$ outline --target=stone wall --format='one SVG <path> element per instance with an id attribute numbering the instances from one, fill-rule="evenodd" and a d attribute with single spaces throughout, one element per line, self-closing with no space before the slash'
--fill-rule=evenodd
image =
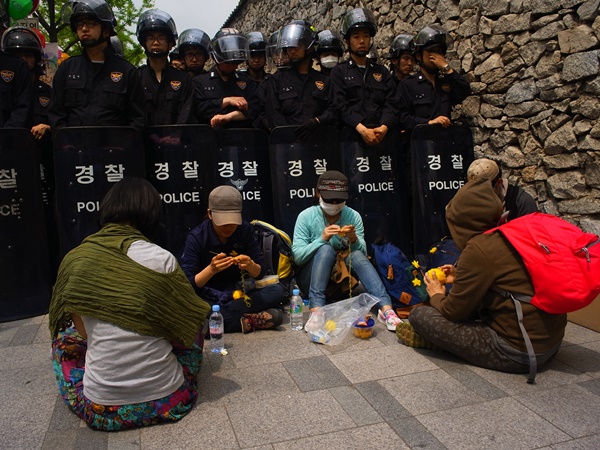
<path id="1" fill-rule="evenodd" d="M 268 35 L 292 19 L 308 19 L 318 29 L 339 29 L 341 17 L 350 9 L 361 6 L 371 9 L 376 15 L 380 29 L 375 39 L 379 55 L 384 56 L 394 36 L 402 32 L 416 33 L 425 26 L 434 23 L 440 24 L 453 36 L 454 44 L 448 56 L 452 66 L 463 73 L 471 83 L 473 94 L 454 110 L 453 120 L 473 128 L 476 157 L 487 156 L 501 162 L 504 174 L 514 184 L 519 184 L 536 198 L 544 211 L 559 215 L 589 231 L 600 233 L 600 0 L 377 0 L 368 2 L 336 0 L 319 1 L 305 0 L 242 0 L 226 23 L 243 31 L 260 30 Z"/>

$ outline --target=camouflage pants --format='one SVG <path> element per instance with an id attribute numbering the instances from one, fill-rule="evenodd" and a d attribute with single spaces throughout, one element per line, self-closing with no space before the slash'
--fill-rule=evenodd
<path id="1" fill-rule="evenodd" d="M 409 319 L 410 323 L 414 329 L 422 338 L 475 365 L 489 369 L 512 373 L 529 373 L 529 365 L 527 353 L 518 350 L 511 346 L 494 331 L 483 323 L 475 322 L 453 322 L 443 317 L 441 313 L 431 306 L 423 306 L 412 309 Z M 545 353 L 536 354 L 539 369 L 554 357 L 560 346 Z"/>

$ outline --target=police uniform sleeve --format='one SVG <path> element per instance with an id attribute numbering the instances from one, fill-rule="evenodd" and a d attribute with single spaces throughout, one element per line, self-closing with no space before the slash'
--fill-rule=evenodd
<path id="1" fill-rule="evenodd" d="M 135 128 L 141 133 L 143 133 L 146 123 L 146 112 L 145 114 L 146 103 L 143 88 L 138 70 L 132 67 L 128 74 L 127 101 L 127 116 L 129 119 L 129 125 Z"/>
<path id="2" fill-rule="evenodd" d="M 327 79 L 325 83 L 325 96 L 327 100 L 327 104 L 325 108 L 319 116 L 317 117 L 321 125 L 335 125 L 337 120 L 337 116 L 332 106 L 331 98 L 332 98 L 331 80 Z"/>
<path id="3" fill-rule="evenodd" d="M 248 77 L 246 80 L 246 93 L 244 96 L 248 104 L 248 110 L 243 112 L 247 119 L 253 121 L 259 116 L 261 107 L 260 105 L 259 90 L 257 84 Z"/>
<path id="4" fill-rule="evenodd" d="M 15 66 L 15 70 L 13 84 L 13 101 L 12 110 L 9 118 L 3 126 L 7 128 L 31 128 L 33 121 L 33 106 L 32 102 L 33 96 L 33 87 L 31 83 L 29 70 L 25 62 L 18 58 L 14 58 Z"/>
<path id="5" fill-rule="evenodd" d="M 384 67 L 382 67 L 385 71 L 386 100 L 381 113 L 380 124 L 385 125 L 390 129 L 394 128 L 398 124 L 399 102 L 399 95 L 396 84 L 391 75 Z"/>
<path id="6" fill-rule="evenodd" d="M 343 71 L 347 66 L 344 64 L 339 64 L 333 68 L 330 74 L 331 88 L 331 103 L 333 110 L 340 121 L 353 129 L 364 120 L 364 117 L 353 110 L 350 106 L 346 96 L 345 84 L 343 78 Z"/>
<path id="7" fill-rule="evenodd" d="M 265 104 L 266 92 L 267 86 L 271 83 L 272 77 L 269 77 L 264 81 L 257 86 L 257 94 L 259 105 L 257 114 L 256 118 L 253 123 L 254 127 L 262 130 L 268 133 L 270 132 L 270 129 L 266 115 Z"/>
<path id="8" fill-rule="evenodd" d="M 397 87 L 398 111 L 399 123 L 401 128 L 403 129 L 412 131 L 417 125 L 429 123 L 429 118 L 424 118 L 416 117 L 414 111 L 412 104 L 412 94 L 409 83 L 410 82 L 410 78 L 407 80 L 401 80 Z"/>
<path id="9" fill-rule="evenodd" d="M 451 84 L 450 101 L 453 106 L 460 103 L 467 98 L 471 94 L 471 90 L 469 82 L 460 74 L 456 71 L 454 71 L 446 76 L 447 81 Z"/>

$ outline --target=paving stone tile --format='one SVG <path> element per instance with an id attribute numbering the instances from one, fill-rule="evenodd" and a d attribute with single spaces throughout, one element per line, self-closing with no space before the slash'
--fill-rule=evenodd
<path id="1" fill-rule="evenodd" d="M 368 381 L 354 385 L 357 390 L 382 417 L 385 420 L 390 423 L 401 422 L 407 418 L 411 417 L 410 412 L 399 403 L 380 382 L 374 381 Z"/>
<path id="2" fill-rule="evenodd" d="M 502 390 L 483 378 L 475 372 L 471 370 L 471 366 L 460 362 L 449 362 L 442 367 L 441 367 L 446 373 L 466 387 L 484 399 L 489 400 L 506 397 L 508 395 Z"/>
<path id="3" fill-rule="evenodd" d="M 218 402 L 223 401 L 228 402 L 238 399 L 245 399 L 249 401 L 254 401 L 277 394 L 297 393 L 298 389 L 292 378 L 280 363 L 266 365 L 222 370 L 207 378 L 201 378 L 199 385 L 199 402 Z"/>
<path id="4" fill-rule="evenodd" d="M 108 450 L 108 443 L 109 433 L 102 431 L 97 431 L 86 426 L 84 427 L 80 427 L 77 432 L 76 438 L 75 449 L 98 450 Z"/>
<path id="5" fill-rule="evenodd" d="M 51 347 L 46 343 L 42 344 L 33 344 L 0 348 L 0 361 L 6 361 L 6 368 L 17 369 L 24 369 L 39 366 L 49 366 L 51 359 Z"/>
<path id="6" fill-rule="evenodd" d="M 600 377 L 600 341 L 596 341 L 588 343 L 570 346 L 561 348 L 556 356 L 556 359 L 594 378 Z"/>
<path id="7" fill-rule="evenodd" d="M 330 356 L 331 360 L 352 383 L 388 378 L 405 374 L 420 372 L 434 369 L 437 367 L 423 356 L 404 346 L 384 347 L 361 351 L 340 354 Z"/>
<path id="8" fill-rule="evenodd" d="M 600 434 L 595 434 L 595 435 L 584 437 L 566 442 L 552 445 L 552 450 L 598 450 L 600 447 Z"/>
<path id="9" fill-rule="evenodd" d="M 509 450 L 532 449 L 567 440 L 569 436 L 512 398 L 506 398 L 417 416 L 418 420 L 444 445 L 449 449 L 474 450 L 486 449 Z"/>
<path id="10" fill-rule="evenodd" d="M 148 450 L 181 449 L 236 449 L 240 448 L 225 408 L 208 403 L 198 403 L 189 414 L 178 422 L 145 428 L 141 430 L 141 449 Z"/>
<path id="11" fill-rule="evenodd" d="M 518 397 L 517 400 L 572 437 L 577 438 L 600 433 L 600 397 L 577 385 L 570 385 L 539 392 L 534 392 Z"/>
<path id="12" fill-rule="evenodd" d="M 284 439 L 291 440 L 343 430 L 354 428 L 355 424 L 351 418 L 328 391 L 317 391 L 288 395 L 276 396 L 253 403 L 239 401 L 226 406 L 227 411 L 241 447 L 248 447 L 278 442 Z"/>
<path id="13" fill-rule="evenodd" d="M 331 387 L 349 385 L 349 381 L 326 356 L 319 356 L 305 359 L 284 362 L 283 365 L 302 392 L 326 389 Z"/>
<path id="14" fill-rule="evenodd" d="M 29 325 L 24 325 L 17 328 L 17 331 L 14 336 L 10 343 L 11 347 L 15 346 L 19 346 L 26 345 L 33 343 L 35 337 L 40 327 L 40 324 L 33 324 Z"/>
<path id="15" fill-rule="evenodd" d="M 29 399 L 4 400 L 0 412 L 0 448 L 15 449 L 33 449 L 40 448 L 43 444 L 44 439 L 52 413 L 56 395 L 37 395 L 33 392 Z"/>
<path id="16" fill-rule="evenodd" d="M 10 346 L 10 344 L 12 340 L 17 333 L 19 329 L 19 327 L 14 327 L 10 328 L 0 328 L 0 348 L 6 347 Z"/>
<path id="17" fill-rule="evenodd" d="M 536 384 L 527 384 L 525 374 L 510 374 L 481 368 L 474 366 L 470 366 L 470 370 L 474 372 L 509 395 L 514 396 L 524 395 L 533 391 L 547 390 L 559 386 L 591 380 L 591 377 L 570 366 L 563 363 L 555 358 L 545 369 L 537 374 L 536 379 Z"/>
<path id="18" fill-rule="evenodd" d="M 353 419 L 357 426 L 363 426 L 383 422 L 383 419 L 358 391 L 354 387 L 348 386 L 339 387 L 328 389 L 337 401 L 348 414 Z"/>
<path id="19" fill-rule="evenodd" d="M 108 450 L 141 450 L 141 429 L 135 429 L 131 430 L 121 431 L 117 433 L 108 433 L 108 442 L 107 444 Z"/>
<path id="20" fill-rule="evenodd" d="M 37 395 L 49 395 L 58 393 L 58 389 L 52 369 L 49 362 L 46 366 L 35 366 L 30 368 L 25 371 L 21 369 L 8 369 L 0 370 L 0 391 L 4 400 L 19 400 L 25 398 L 33 393 Z"/>
<path id="21" fill-rule="evenodd" d="M 50 431 L 46 433 L 43 443 L 41 447 L 42 450 L 54 450 L 58 449 L 65 450 L 77 450 L 76 445 L 77 434 L 77 430 L 72 430 L 68 431 L 64 431 L 60 432 L 54 431 Z"/>
<path id="22" fill-rule="evenodd" d="M 453 378 L 445 372 L 439 369 L 431 371 L 397 377 L 384 380 L 380 380 L 380 384 L 386 388 L 391 395 L 413 415 L 418 415 L 441 410 L 454 408 L 483 401 L 484 399 Z"/>
<path id="23" fill-rule="evenodd" d="M 6 322 L 0 322 L 0 330 L 8 329 L 11 328 L 25 326 L 23 325 L 41 324 L 44 319 L 47 315 L 42 315 L 24 319 Z"/>
<path id="24" fill-rule="evenodd" d="M 429 450 L 448 450 L 417 418 L 411 416 L 401 421 L 392 422 L 388 422 L 391 427 L 395 432 L 410 448 L 417 449 L 423 448 Z"/>
<path id="25" fill-rule="evenodd" d="M 57 432 L 59 433 L 63 432 L 76 431 L 81 425 L 84 422 L 68 408 L 61 396 L 58 392 L 58 388 L 56 388 L 57 393 L 56 396 L 56 400 L 52 412 L 52 414 L 48 428 L 49 432 L 53 433 Z"/>
<path id="26" fill-rule="evenodd" d="M 388 424 L 375 424 L 347 430 L 334 432 L 319 436 L 315 436 L 274 444 L 275 450 L 303 450 L 307 449 L 316 450 L 347 449 L 377 449 L 375 448 L 387 449 L 391 448 L 401 450 L 410 448 L 398 438 Z"/>
<path id="27" fill-rule="evenodd" d="M 240 339 L 236 336 L 235 346 L 229 351 L 229 355 L 237 368 L 274 363 L 322 355 L 317 345 L 311 342 L 306 333 L 288 331 L 276 332 L 268 330 L 264 330 L 258 332 L 242 335 L 243 339 Z"/>
<path id="28" fill-rule="evenodd" d="M 578 385 L 586 389 L 593 394 L 594 394 L 600 397 L 600 379 L 594 379 L 592 380 L 579 383 L 578 384 Z"/>
<path id="29" fill-rule="evenodd" d="M 39 328 L 34 338 L 33 343 L 46 343 L 50 348 L 52 341 L 52 339 L 50 335 L 50 331 L 47 323 L 42 323 Z"/>
<path id="30" fill-rule="evenodd" d="M 571 322 L 568 322 L 565 330 L 565 334 L 562 346 L 566 346 L 570 345 L 581 344 L 600 340 L 600 334 L 594 331 Z"/>

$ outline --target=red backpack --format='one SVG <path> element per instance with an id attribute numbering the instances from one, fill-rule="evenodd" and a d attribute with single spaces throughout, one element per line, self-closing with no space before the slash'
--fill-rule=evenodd
<path id="1" fill-rule="evenodd" d="M 600 295 L 600 244 L 598 235 L 584 232 L 576 226 L 558 217 L 551 215 L 537 212 L 514 219 L 505 224 L 485 232 L 486 235 L 497 231 L 506 237 L 522 258 L 532 280 L 535 293 L 533 297 L 517 293 L 495 290 L 513 299 L 529 356 L 530 364 L 530 375 L 528 382 L 533 384 L 537 367 L 532 345 L 522 322 L 522 310 L 519 301 L 530 303 L 548 313 L 561 314 L 578 310 L 588 305 Z"/>

